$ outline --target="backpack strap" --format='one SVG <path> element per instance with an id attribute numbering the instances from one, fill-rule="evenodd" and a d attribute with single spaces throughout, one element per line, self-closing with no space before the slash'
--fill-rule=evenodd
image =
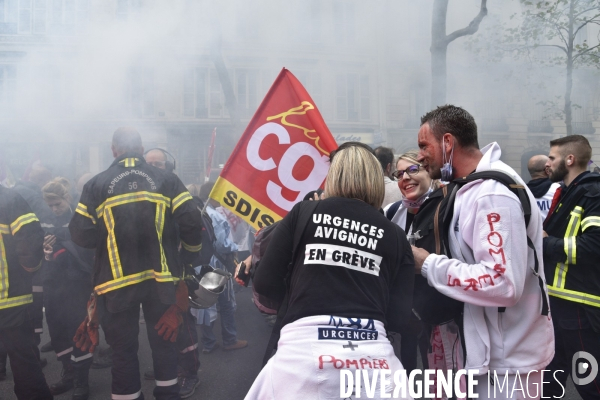
<path id="1" fill-rule="evenodd" d="M 439 202 L 434 215 L 434 234 L 435 240 L 436 254 L 442 254 L 441 251 L 440 229 L 439 226 L 439 216 L 440 210 L 443 200 Z M 447 196 L 448 192 L 448 187 L 443 185 L 442 190 L 443 195 L 444 199 Z"/>
<path id="2" fill-rule="evenodd" d="M 300 245 L 301 240 L 308 224 L 318 205 L 319 201 L 309 201 L 310 206 L 306 206 L 306 209 L 300 212 L 295 228 L 293 239 L 293 249 L 291 261 L 288 267 L 289 271 L 285 279 L 286 289 L 286 293 L 278 310 L 276 321 L 273 327 L 271 334 L 263 359 L 263 366 L 267 364 L 277 346 L 280 336 L 280 332 L 283 327 L 283 320 L 286 314 L 289 303 L 289 299 L 291 290 L 291 279 L 293 268 Z"/>
<path id="3" fill-rule="evenodd" d="M 399 208 L 402 202 L 403 201 L 398 201 L 394 203 L 388 208 L 388 209 L 385 214 L 386 218 L 391 221 L 394 216 Z"/>

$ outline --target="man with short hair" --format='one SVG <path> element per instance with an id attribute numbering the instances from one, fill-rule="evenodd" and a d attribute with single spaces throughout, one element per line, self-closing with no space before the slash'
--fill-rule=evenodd
<path id="1" fill-rule="evenodd" d="M 570 373 L 576 374 L 582 361 L 590 362 L 584 358 L 576 360 L 578 351 L 590 353 L 596 361 L 600 360 L 600 268 L 597 261 L 600 255 L 600 175 L 586 171 L 592 155 L 592 149 L 587 139 L 579 134 L 552 140 L 548 160 L 545 165 L 549 171 L 551 182 L 564 182 L 564 186 L 557 190 L 549 213 L 544 223 L 544 236 L 543 243 L 544 265 L 547 279 L 556 340 L 555 357 L 547 368 L 557 378 L 544 385 L 544 395 L 548 397 L 561 397 L 563 392 L 558 382 L 564 387 Z M 586 383 L 577 380 L 578 376 L 572 376 L 576 383 L 575 387 L 583 399 L 600 398 L 600 379 L 596 378 Z"/>
<path id="2" fill-rule="evenodd" d="M 177 337 L 177 344 L 179 352 L 178 365 L 180 370 L 179 379 L 179 384 L 180 388 L 179 393 L 181 398 L 187 398 L 193 395 L 200 382 L 198 376 L 198 371 L 200 366 L 198 344 L 198 336 L 195 324 L 195 319 L 190 313 L 189 309 L 182 313 L 182 325 L 180 331 Z M 145 153 L 144 157 L 147 163 L 162 170 L 167 170 L 167 158 L 165 152 L 159 149 L 151 149 Z M 144 378 L 150 380 L 154 380 L 155 376 L 154 371 L 148 371 L 144 373 Z"/>
<path id="3" fill-rule="evenodd" d="M 541 371 L 553 357 L 553 339 L 551 321 L 544 313 L 545 291 L 541 290 L 539 277 L 532 271 L 537 253 L 537 262 L 541 263 L 542 248 L 541 219 L 537 207 L 532 207 L 530 223 L 526 226 L 522 205 L 517 196 L 503 184 L 493 179 L 479 179 L 459 187 L 454 198 L 453 213 L 447 230 L 442 233 L 447 236 L 450 256 L 429 253 L 421 248 L 413 247 L 416 270 L 427 278 L 428 284 L 443 294 L 464 303 L 463 313 L 457 324 L 461 339 L 447 345 L 452 348 L 453 359 L 465 353 L 464 368 L 478 371 L 476 391 L 480 398 L 495 397 L 486 371 L 508 376 L 509 388 L 519 379 L 517 373 L 526 374 L 532 370 L 524 396 L 534 396 L 541 381 Z M 421 118 L 421 126 L 418 134 L 419 156 L 418 160 L 432 178 L 450 182 L 475 172 L 490 170 L 501 170 L 523 186 L 523 182 L 514 170 L 500 160 L 501 151 L 497 143 L 492 143 L 480 150 L 477 137 L 477 126 L 472 116 L 462 108 L 447 104 L 432 111 Z M 510 399 L 511 393 L 502 391 L 501 398 Z M 528 236 L 535 250 L 528 247 Z M 534 202 L 533 196 L 528 192 L 530 203 Z M 461 350 L 463 342 L 466 348 L 466 353 Z"/>
<path id="4" fill-rule="evenodd" d="M 528 169 L 531 179 L 527 184 L 536 200 L 537 205 L 540 210 L 543 219 L 545 219 L 547 215 L 555 192 L 560 185 L 558 182 L 552 182 L 549 178 L 549 174 L 546 165 L 548 157 L 544 155 L 534 155 L 528 162 Z"/>
<path id="5" fill-rule="evenodd" d="M 382 208 L 397 201 L 402 200 L 402 195 L 397 182 L 390 178 L 394 169 L 393 165 L 394 161 L 393 149 L 381 146 L 374 149 L 374 153 L 381 165 L 384 173 L 385 193 L 384 200 L 381 207 Z"/>
<path id="6" fill-rule="evenodd" d="M 111 147 L 115 160 L 107 170 L 97 175 L 85 184 L 81 198 L 69 226 L 73 242 L 83 247 L 96 248 L 93 278 L 94 294 L 88 304 L 88 316 L 79 328 L 75 340 L 78 347 L 92 351 L 98 343 L 98 321 L 101 320 L 107 343 L 113 348 L 112 385 L 112 399 L 143 399 L 137 354 L 140 304 L 143 308 L 148 338 L 152 351 L 156 383 L 154 398 L 161 400 L 180 399 L 177 375 L 178 350 L 175 342 L 182 319 L 180 315 L 188 309 L 188 291 L 182 278 L 182 265 L 192 263 L 200 251 L 202 225 L 200 213 L 182 182 L 174 175 L 148 165 L 143 158 L 143 148 L 140 134 L 134 128 L 119 128 L 114 133 Z M 180 254 L 177 248 L 177 230 L 182 249 Z"/>
<path id="7" fill-rule="evenodd" d="M 152 149 L 145 153 L 144 157 L 146 161 L 146 163 L 155 167 L 159 168 L 163 170 L 167 170 L 167 157 L 164 151 L 160 149 L 156 148 Z M 173 172 L 172 170 L 167 172 Z"/>

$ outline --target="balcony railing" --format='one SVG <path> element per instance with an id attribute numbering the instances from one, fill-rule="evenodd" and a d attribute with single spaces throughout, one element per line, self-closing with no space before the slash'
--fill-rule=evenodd
<path id="1" fill-rule="evenodd" d="M 586 135 L 590 135 L 594 133 L 596 129 L 592 126 L 592 122 L 572 122 L 572 128 L 573 134 Z"/>
<path id="2" fill-rule="evenodd" d="M 530 133 L 552 133 L 554 129 L 549 120 L 530 120 L 529 123 L 527 130 Z"/>
<path id="3" fill-rule="evenodd" d="M 479 128 L 487 131 L 504 132 L 508 131 L 509 127 L 507 123 L 505 118 L 483 118 L 480 123 L 478 123 Z"/>

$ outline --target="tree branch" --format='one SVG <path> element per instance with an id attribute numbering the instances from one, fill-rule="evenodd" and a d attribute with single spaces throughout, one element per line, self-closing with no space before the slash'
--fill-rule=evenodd
<path id="1" fill-rule="evenodd" d="M 586 21 L 576 29 L 573 35 L 576 36 L 579 31 L 588 24 L 591 23 L 595 23 L 599 22 L 595 19 L 599 17 L 600 17 L 600 13 L 595 15 L 594 16 L 587 20 L 583 20 Z"/>
<path id="2" fill-rule="evenodd" d="M 487 14 L 487 9 L 486 5 L 488 0 L 481 0 L 480 12 L 478 14 L 469 24 L 468 26 L 462 29 L 457 30 L 446 36 L 445 43 L 448 44 L 460 37 L 474 34 L 478 31 L 480 23 Z"/>
<path id="3" fill-rule="evenodd" d="M 574 56 L 573 57 L 573 61 L 574 61 L 580 57 L 583 56 L 588 55 L 586 54 L 596 49 L 600 48 L 600 44 L 599 44 L 592 47 L 588 48 L 583 51 L 579 52 Z"/>
<path id="4" fill-rule="evenodd" d="M 567 53 L 567 49 L 565 47 L 557 45 L 546 45 L 540 44 L 533 47 L 554 47 L 558 48 L 564 52 Z"/>
<path id="5" fill-rule="evenodd" d="M 585 13 L 593 10 L 598 9 L 597 5 L 596 7 L 592 7 L 588 9 L 583 10 L 580 12 L 574 15 L 574 18 L 578 18 L 581 15 L 585 14 Z"/>

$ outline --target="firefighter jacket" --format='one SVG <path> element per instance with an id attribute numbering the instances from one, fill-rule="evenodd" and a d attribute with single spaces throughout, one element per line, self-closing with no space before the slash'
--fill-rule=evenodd
<path id="1" fill-rule="evenodd" d="M 597 260 L 600 255 L 600 175 L 594 173 L 584 172 L 577 177 L 567 188 L 563 187 L 560 200 L 553 213 L 548 215 L 545 225 L 545 231 L 549 236 L 544 239 L 544 263 L 549 295 L 579 304 L 585 311 L 595 331 L 600 332 L 600 265 Z"/>
<path id="2" fill-rule="evenodd" d="M 87 286 L 91 285 L 91 275 L 94 256 L 94 250 L 81 247 L 74 244 L 71 239 L 68 226 L 73 214 L 70 210 L 59 216 L 53 216 L 49 223 L 42 223 L 42 227 L 46 229 L 46 234 L 53 235 L 57 238 L 53 246 L 53 252 L 51 256 L 42 262 L 41 276 L 45 287 L 50 286 L 72 285 L 75 282 L 85 282 Z"/>
<path id="3" fill-rule="evenodd" d="M 96 248 L 93 276 L 94 292 L 104 298 L 109 312 L 117 312 L 127 308 L 140 299 L 148 289 L 147 281 L 153 280 L 157 282 L 158 294 L 163 304 L 173 304 L 175 300 L 175 283 L 182 275 L 182 262 L 191 263 L 201 249 L 201 234 L 202 228 L 201 215 L 186 188 L 176 175 L 148 165 L 140 155 L 125 154 L 116 158 L 107 170 L 95 176 L 84 187 L 79 204 L 69 225 L 72 241 L 81 247 Z M 178 231 L 182 248 L 181 257 L 178 253 Z"/>
<path id="4" fill-rule="evenodd" d="M 43 255 L 43 247 L 44 233 L 36 216 L 25 201 L 17 192 L 0 186 L 0 329 L 13 328 L 21 325 L 26 319 L 26 305 L 33 302 L 32 292 L 31 273 L 39 269 Z"/>

